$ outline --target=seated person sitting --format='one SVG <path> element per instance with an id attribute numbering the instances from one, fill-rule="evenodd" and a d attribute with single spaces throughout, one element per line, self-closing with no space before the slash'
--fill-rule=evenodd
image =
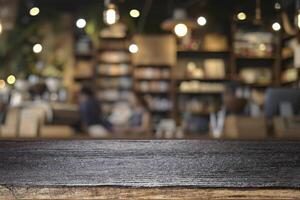
<path id="1" fill-rule="evenodd" d="M 84 86 L 81 90 L 81 92 L 79 98 L 80 109 L 81 127 L 82 131 L 87 132 L 90 136 L 95 137 L 104 137 L 108 136 L 108 131 L 109 133 L 112 129 L 111 124 L 107 121 L 105 119 L 102 114 L 100 102 L 96 99 L 92 90 L 88 87 Z"/>
<path id="2" fill-rule="evenodd" d="M 119 133 L 138 134 L 146 134 L 150 132 L 150 115 L 147 109 L 147 106 L 145 100 L 134 95 L 132 95 L 129 99 L 129 109 L 127 104 L 123 103 L 124 104 L 117 104 L 110 118 L 110 119 L 115 126 L 114 127 L 115 131 Z"/>

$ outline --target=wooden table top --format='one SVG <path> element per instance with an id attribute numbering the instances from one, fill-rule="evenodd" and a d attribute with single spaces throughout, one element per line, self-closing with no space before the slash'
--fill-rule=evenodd
<path id="1" fill-rule="evenodd" d="M 31 199 L 198 199 L 214 199 L 219 200 L 246 199 L 250 200 L 265 199 L 295 199 L 300 199 L 300 142 L 276 141 L 263 142 L 191 140 L 152 140 L 122 141 L 78 140 L 64 141 L 0 141 L 0 200 Z"/>
<path id="2" fill-rule="evenodd" d="M 179 187 L 202 188 L 300 188 L 300 142 L 277 141 L 261 142 L 234 141 L 184 140 L 113 141 L 90 140 L 73 140 L 69 141 L 0 141 L 0 185 L 9 186 L 87 186 L 140 187 L 148 188 L 155 187 Z"/>

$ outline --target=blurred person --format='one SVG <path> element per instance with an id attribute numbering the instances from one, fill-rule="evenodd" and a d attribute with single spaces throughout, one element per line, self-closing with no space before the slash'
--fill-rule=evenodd
<path id="1" fill-rule="evenodd" d="M 150 131 L 150 114 L 147 108 L 148 107 L 146 102 L 143 98 L 136 95 L 132 95 L 134 96 L 129 100 L 131 100 L 130 103 L 132 110 L 132 112 L 128 123 L 129 127 L 128 131 L 132 133 L 149 133 Z"/>
<path id="2" fill-rule="evenodd" d="M 87 132 L 90 136 L 95 137 L 107 137 L 112 129 L 111 124 L 107 121 L 105 119 L 102 113 L 101 106 L 100 102 L 95 98 L 94 93 L 91 88 L 87 87 L 88 86 L 83 86 L 80 93 L 79 98 L 80 115 L 81 123 L 81 127 L 82 131 Z"/>

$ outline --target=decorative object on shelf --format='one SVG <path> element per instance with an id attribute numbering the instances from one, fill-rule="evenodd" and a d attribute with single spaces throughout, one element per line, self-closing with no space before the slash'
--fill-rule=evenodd
<path id="1" fill-rule="evenodd" d="M 282 74 L 281 79 L 282 83 L 286 83 L 297 82 L 295 81 L 299 80 L 299 72 L 297 68 L 290 68 L 285 70 L 284 70 Z"/>
<path id="2" fill-rule="evenodd" d="M 274 53 L 274 48 L 273 37 L 272 33 L 268 32 L 248 31 L 241 30 L 237 30 L 237 31 L 234 37 L 234 51 L 237 56 L 250 57 L 272 57 Z"/>
<path id="3" fill-rule="evenodd" d="M 83 79 L 92 78 L 94 75 L 94 70 L 93 63 L 91 61 L 87 60 L 78 60 L 75 66 L 74 73 L 74 77 L 77 79 Z"/>
<path id="4" fill-rule="evenodd" d="M 224 79 L 226 76 L 225 66 L 224 59 L 205 59 L 204 61 L 205 77 L 208 79 Z"/>
<path id="5" fill-rule="evenodd" d="M 101 76 L 127 76 L 131 75 L 131 66 L 127 64 L 102 64 L 98 65 L 98 74 Z M 126 60 L 127 63 L 130 60 Z M 117 59 L 119 59 L 118 56 Z M 122 63 L 121 60 L 120 63 Z M 120 59 L 122 59 L 121 57 Z"/>
<path id="6" fill-rule="evenodd" d="M 154 79 L 158 79 L 156 80 L 163 79 L 171 79 L 171 70 L 168 68 L 161 68 L 145 67 L 141 67 L 136 69 L 135 70 L 135 77 L 138 79 L 143 79 L 145 80 L 150 79 L 148 80 Z"/>
<path id="7" fill-rule="evenodd" d="M 225 36 L 218 33 L 209 33 L 204 36 L 203 43 L 203 47 L 202 47 L 204 51 L 221 52 L 228 51 L 229 47 L 228 45 L 228 41 L 226 37 Z"/>
<path id="8" fill-rule="evenodd" d="M 135 90 L 139 92 L 148 93 L 146 92 L 153 93 L 169 93 L 170 87 L 171 87 L 169 82 L 165 81 L 140 81 L 139 83 L 135 83 Z"/>
<path id="9" fill-rule="evenodd" d="M 243 68 L 242 70 L 241 68 L 240 75 L 241 79 L 247 84 L 268 85 L 270 85 L 272 82 L 272 73 L 270 69 L 268 68 Z"/>
<path id="10" fill-rule="evenodd" d="M 186 77 L 189 78 L 194 78 L 203 79 L 205 77 L 205 73 L 202 67 L 197 66 L 195 62 L 188 62 L 186 68 Z"/>
<path id="11" fill-rule="evenodd" d="M 150 110 L 150 111 L 155 112 L 168 112 L 173 108 L 173 104 L 170 100 L 170 99 L 163 97 L 154 97 L 150 95 L 147 95 L 144 97 L 147 103 Z"/>
<path id="12" fill-rule="evenodd" d="M 84 36 L 80 36 L 78 40 L 76 41 L 75 48 L 75 54 L 78 56 L 87 56 L 91 55 L 92 49 L 92 44 L 90 38 L 86 35 L 82 35 Z"/>
<path id="13" fill-rule="evenodd" d="M 179 88 L 181 93 L 218 93 L 222 93 L 225 91 L 225 87 L 224 84 L 218 83 L 206 83 L 199 81 L 184 81 L 180 84 Z"/>
<path id="14" fill-rule="evenodd" d="M 106 63 L 127 63 L 131 61 L 131 58 L 129 53 L 128 52 L 118 51 L 113 51 L 107 50 L 109 51 L 102 52 L 102 53 L 98 55 L 98 59 L 101 64 L 101 62 Z"/>
<path id="15" fill-rule="evenodd" d="M 171 35 L 153 35 L 145 36 L 141 35 L 138 35 L 134 36 L 133 41 L 139 48 L 139 49 L 138 53 L 132 55 L 132 61 L 134 65 L 155 66 L 174 66 L 176 63 L 176 42 L 175 38 Z"/>

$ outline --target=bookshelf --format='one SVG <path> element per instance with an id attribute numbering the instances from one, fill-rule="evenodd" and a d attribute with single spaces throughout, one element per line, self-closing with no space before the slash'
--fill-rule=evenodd
<path id="1" fill-rule="evenodd" d="M 97 53 L 96 60 L 97 58 L 96 77 L 96 81 L 95 79 L 97 97 L 102 104 L 102 108 L 105 115 L 108 116 L 111 114 L 114 105 L 118 102 L 123 101 L 127 101 L 129 97 L 132 92 L 133 86 L 132 73 L 131 56 L 128 49 L 129 38 L 125 37 L 99 37 L 100 44 Z"/>
<path id="2" fill-rule="evenodd" d="M 294 49 L 296 37 L 297 36 L 293 35 L 281 34 L 281 39 L 280 64 L 280 70 L 281 76 L 279 77 L 280 79 L 280 84 L 283 86 L 287 86 L 298 87 L 299 75 L 300 75 L 299 70 L 299 69 L 294 66 Z"/>
<path id="3" fill-rule="evenodd" d="M 72 89 L 71 93 L 72 97 L 71 98 L 73 102 L 77 102 L 77 96 L 80 90 L 83 85 L 93 85 L 95 77 L 95 60 L 94 47 L 90 38 L 82 29 L 77 29 L 73 31 L 74 45 L 74 51 L 73 53 L 74 57 L 73 80 Z"/>
<path id="4" fill-rule="evenodd" d="M 187 134 L 208 134 L 209 130 L 209 120 L 210 114 L 216 111 L 221 105 L 222 97 L 225 87 L 224 83 L 229 82 L 229 73 L 230 67 L 229 65 L 230 51 L 217 51 L 201 50 L 185 51 L 181 50 L 177 52 L 177 57 L 178 61 L 176 73 L 176 91 L 178 100 L 178 104 L 176 108 L 177 117 L 177 121 L 179 125 L 183 126 Z"/>
<path id="5" fill-rule="evenodd" d="M 147 103 L 150 114 L 151 112 L 152 124 L 152 130 L 156 130 L 155 125 L 159 124 L 162 119 L 175 119 L 175 104 L 176 100 L 174 87 L 175 83 L 174 74 L 174 67 L 176 63 L 176 44 L 174 36 L 170 35 L 153 35 L 149 36 L 143 35 L 137 35 L 133 38 L 133 42 L 139 47 L 139 52 L 133 55 L 134 75 L 134 89 L 135 93 L 142 96 Z"/>

